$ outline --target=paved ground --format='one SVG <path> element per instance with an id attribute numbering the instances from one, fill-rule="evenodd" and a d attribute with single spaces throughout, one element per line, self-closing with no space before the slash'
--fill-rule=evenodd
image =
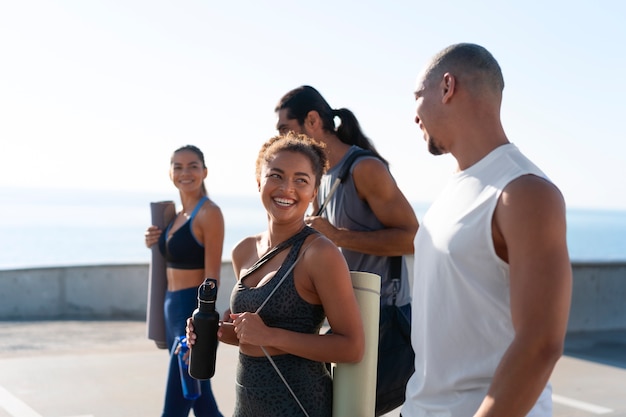
<path id="1" fill-rule="evenodd" d="M 102 417 L 159 416 L 161 411 L 168 354 L 145 338 L 145 323 L 132 321 L 51 321 L 47 322 L 0 322 L 0 417 Z M 568 336 L 566 354 L 559 362 L 552 378 L 555 404 L 554 417 L 591 417 L 601 415 L 612 417 L 626 417 L 626 332 L 606 332 Z M 220 344 L 216 374 L 212 380 L 214 391 L 224 416 L 231 416 L 234 399 L 234 372 L 237 350 L 230 346 Z M 398 417 L 398 411 L 389 414 L 389 417 Z"/>

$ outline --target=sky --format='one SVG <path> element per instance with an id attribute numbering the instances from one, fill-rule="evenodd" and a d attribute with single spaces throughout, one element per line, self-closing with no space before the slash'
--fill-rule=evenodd
<path id="1" fill-rule="evenodd" d="M 268 1 L 61 0 L 0 1 L 0 187 L 147 191 L 171 195 L 175 190 L 168 177 L 169 159 L 174 149 L 186 144 L 198 145 L 204 152 L 209 170 L 207 185 L 213 195 L 255 195 L 254 163 L 260 144 L 276 134 L 274 107 L 284 93 L 305 83 L 318 89 L 333 108 L 347 107 L 355 113 L 363 130 L 390 163 L 392 173 L 409 201 L 432 202 L 456 166 L 451 155 L 430 156 L 414 118 L 414 91 L 417 75 L 436 52 L 457 42 L 477 42 L 491 51 L 501 65 L 506 83 L 501 115 L 507 136 L 552 179 L 563 192 L 568 207 L 626 209 L 626 134 L 624 129 L 626 86 L 626 1 L 431 1 Z"/>

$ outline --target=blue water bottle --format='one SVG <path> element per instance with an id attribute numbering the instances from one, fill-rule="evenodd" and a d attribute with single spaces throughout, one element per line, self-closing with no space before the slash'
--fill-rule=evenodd
<path id="1" fill-rule="evenodd" d="M 176 339 L 179 347 L 178 356 L 178 362 L 183 394 L 186 399 L 193 400 L 198 398 L 201 394 L 201 390 L 200 381 L 190 376 L 188 370 L 188 365 L 183 357 L 189 350 L 185 336 L 180 336 Z"/>

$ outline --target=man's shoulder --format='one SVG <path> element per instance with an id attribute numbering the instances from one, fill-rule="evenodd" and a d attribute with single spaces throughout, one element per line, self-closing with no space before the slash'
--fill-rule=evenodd
<path id="1" fill-rule="evenodd" d="M 372 151 L 355 146 L 353 146 L 348 153 L 344 161 L 343 161 L 339 176 L 343 180 L 345 180 L 357 165 L 366 160 L 376 160 L 381 161 L 379 157 Z"/>
<path id="2" fill-rule="evenodd" d="M 547 199 L 554 202 L 563 202 L 563 197 L 558 187 L 546 177 L 536 173 L 528 173 L 514 178 L 503 187 L 501 199 L 503 204 L 518 203 L 530 203 L 534 202 L 539 203 L 543 202 Z"/>

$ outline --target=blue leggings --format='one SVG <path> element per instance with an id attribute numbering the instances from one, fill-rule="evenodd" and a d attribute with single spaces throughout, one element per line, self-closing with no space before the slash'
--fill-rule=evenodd
<path id="1" fill-rule="evenodd" d="M 164 407 L 162 417 L 187 417 L 193 407 L 195 417 L 223 417 L 218 408 L 211 387 L 210 380 L 201 381 L 201 396 L 195 400 L 188 400 L 183 396 L 177 357 L 170 352 L 170 359 Z M 185 335 L 186 319 L 191 316 L 197 305 L 197 288 L 190 288 L 178 291 L 167 291 L 164 304 L 164 311 L 166 327 L 166 340 L 168 348 L 173 346 L 175 338 Z"/>

